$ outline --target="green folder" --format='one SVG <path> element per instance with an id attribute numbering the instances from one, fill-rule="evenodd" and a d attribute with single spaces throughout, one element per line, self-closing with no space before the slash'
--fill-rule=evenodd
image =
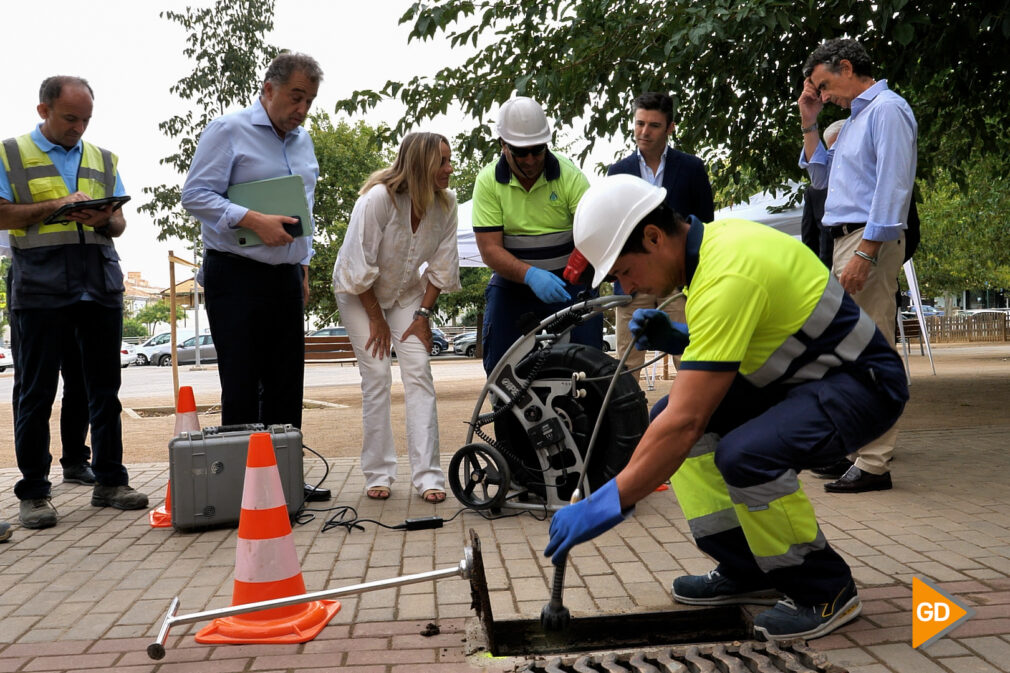
<path id="1" fill-rule="evenodd" d="M 230 185 L 226 196 L 231 202 L 265 214 L 297 217 L 301 219 L 302 231 L 301 236 L 312 236 L 313 224 L 306 199 L 304 182 L 300 175 L 290 175 L 280 177 Z M 250 229 L 240 227 L 235 230 L 237 241 L 241 247 L 263 245 L 262 240 Z"/>

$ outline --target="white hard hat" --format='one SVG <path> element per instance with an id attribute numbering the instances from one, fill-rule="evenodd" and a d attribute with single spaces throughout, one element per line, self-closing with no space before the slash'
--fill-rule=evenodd
<path id="1" fill-rule="evenodd" d="M 574 217 L 573 234 L 575 246 L 594 267 L 593 287 L 598 286 L 609 273 L 635 226 L 649 213 L 665 201 L 666 189 L 654 186 L 641 178 L 626 174 L 619 174 L 606 177 L 588 188 L 580 200 Z"/>
<path id="2" fill-rule="evenodd" d="M 509 144 L 518 147 L 526 147 L 550 143 L 552 134 L 551 128 L 543 109 L 536 101 L 528 97 L 518 96 L 502 104 L 499 113 L 497 127 L 497 132 L 500 138 Z"/>

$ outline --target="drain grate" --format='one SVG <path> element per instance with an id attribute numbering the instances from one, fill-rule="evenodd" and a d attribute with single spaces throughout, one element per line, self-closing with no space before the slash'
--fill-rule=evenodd
<path id="1" fill-rule="evenodd" d="M 527 663 L 520 673 L 846 673 L 845 669 L 829 663 L 824 655 L 810 649 L 804 644 L 796 642 L 780 645 L 772 643 L 744 642 L 728 644 L 694 645 L 632 652 L 611 652 L 580 656 L 570 655 Z"/>

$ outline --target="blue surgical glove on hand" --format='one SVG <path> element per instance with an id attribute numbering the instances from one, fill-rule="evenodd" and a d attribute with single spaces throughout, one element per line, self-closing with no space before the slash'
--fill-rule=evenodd
<path id="1" fill-rule="evenodd" d="M 622 521 L 634 511 L 634 506 L 622 511 L 620 504 L 620 495 L 615 479 L 611 479 L 602 487 L 587 498 L 562 508 L 554 514 L 550 528 L 550 539 L 544 551 L 544 556 L 551 556 L 555 565 L 562 565 L 570 549 L 575 545 L 599 536 Z"/>
<path id="2" fill-rule="evenodd" d="M 629 323 L 629 329 L 635 338 L 635 345 L 638 350 L 656 350 L 675 355 L 681 355 L 689 344 L 689 336 L 687 324 L 671 321 L 666 313 L 657 309 L 636 309 Z"/>
<path id="3" fill-rule="evenodd" d="M 570 296 L 566 289 L 565 282 L 555 274 L 540 268 L 531 266 L 525 275 L 524 281 L 541 301 L 545 303 L 556 303 L 570 300 Z"/>

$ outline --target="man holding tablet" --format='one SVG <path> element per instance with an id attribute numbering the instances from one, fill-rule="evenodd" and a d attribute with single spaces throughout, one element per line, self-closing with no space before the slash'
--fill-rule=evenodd
<path id="1" fill-rule="evenodd" d="M 22 478 L 14 487 L 20 502 L 20 523 L 27 528 L 46 528 L 57 524 L 57 513 L 50 500 L 49 419 L 57 388 L 63 338 L 71 333 L 80 350 L 87 390 L 96 483 L 91 504 L 132 510 L 147 508 L 149 498 L 128 486 L 128 474 L 122 462 L 121 406 L 119 401 L 123 276 L 112 238 L 122 235 L 127 223 L 116 203 L 68 211 L 58 218 L 49 218 L 66 204 L 125 195 L 114 153 L 80 140 L 92 116 L 93 92 L 85 79 L 57 75 L 42 82 L 38 112 L 43 121 L 30 133 L 3 141 L 0 150 L 4 170 L 0 174 L 0 228 L 9 230 L 13 261 L 9 303 L 21 337 L 15 365 L 22 373 L 14 445 Z"/>
<path id="2" fill-rule="evenodd" d="M 258 206 L 236 196 L 241 184 L 260 183 L 259 191 L 280 184 L 276 179 L 294 175 L 304 195 L 305 216 L 310 217 L 319 170 L 310 134 L 302 127 L 322 80 L 322 70 L 314 59 L 304 54 L 284 53 L 276 57 L 266 71 L 260 97 L 248 108 L 214 119 L 202 133 L 182 193 L 182 206 L 200 222 L 205 254 L 198 279 L 204 286 L 211 332 L 217 350 L 223 425 L 262 423 L 301 426 L 304 364 L 304 304 L 308 297 L 308 267 L 312 253 L 310 220 L 303 223 L 283 200 Z M 306 499 L 317 499 L 321 494 L 307 486 Z"/>

